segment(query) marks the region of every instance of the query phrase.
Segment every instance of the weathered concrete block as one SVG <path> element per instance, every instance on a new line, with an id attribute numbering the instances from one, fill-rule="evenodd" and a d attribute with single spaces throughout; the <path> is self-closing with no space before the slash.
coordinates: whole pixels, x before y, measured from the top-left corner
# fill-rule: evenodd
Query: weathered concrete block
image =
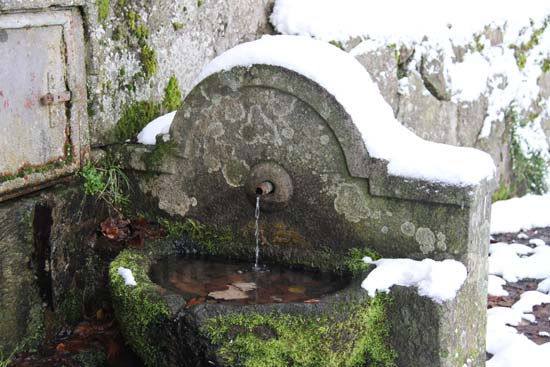
<path id="1" fill-rule="evenodd" d="M 0 260 L 0 351 L 4 356 L 10 354 L 13 349 L 28 340 L 32 342 L 42 337 L 42 300 L 39 293 L 39 288 L 35 278 L 36 258 L 34 254 L 33 231 L 33 221 L 37 199 L 27 199 L 14 202 L 7 203 L 0 206 L 0 251 L 2 255 Z"/>
<path id="2" fill-rule="evenodd" d="M 34 348 L 41 342 L 46 328 L 52 333 L 56 333 L 50 316 L 48 325 L 44 321 L 44 313 L 49 312 L 61 325 L 81 320 L 86 306 L 101 305 L 109 295 L 106 287 L 107 277 L 107 264 L 117 253 L 102 257 L 93 247 L 98 218 L 102 218 L 107 215 L 104 207 L 93 198 L 85 197 L 78 185 L 58 185 L 33 197 L 16 199 L 0 204 L 0 249 L 3 255 L 0 260 L 0 350 L 4 356 L 9 355 L 15 348 L 28 349 Z"/>

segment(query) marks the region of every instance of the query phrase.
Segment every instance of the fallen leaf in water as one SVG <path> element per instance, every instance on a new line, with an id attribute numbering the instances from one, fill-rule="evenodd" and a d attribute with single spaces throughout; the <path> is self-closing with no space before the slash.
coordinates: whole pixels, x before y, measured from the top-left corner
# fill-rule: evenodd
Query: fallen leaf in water
<path id="1" fill-rule="evenodd" d="M 231 300 L 246 299 L 250 297 L 244 292 L 240 289 L 232 285 L 228 285 L 228 289 L 223 291 L 209 292 L 208 296 L 213 298 L 216 299 Z"/>
<path id="2" fill-rule="evenodd" d="M 317 303 L 321 301 L 318 299 L 308 299 L 303 301 L 305 303 Z"/>
<path id="3" fill-rule="evenodd" d="M 60 353 L 72 353 L 84 351 L 90 349 L 90 342 L 86 340 L 74 339 L 70 339 L 72 340 L 66 340 L 65 342 L 59 343 L 56 347 L 56 351 Z"/>
<path id="4" fill-rule="evenodd" d="M 256 289 L 257 287 L 256 283 L 252 282 L 239 282 L 235 283 L 232 283 L 232 285 L 238 288 L 244 292 L 247 292 Z"/>
<path id="5" fill-rule="evenodd" d="M 65 347 L 64 343 L 59 343 L 56 347 L 56 351 L 62 353 L 66 351 L 65 348 Z"/>
<path id="6" fill-rule="evenodd" d="M 305 287 L 297 285 L 295 286 L 288 287 L 288 291 L 292 293 L 298 294 L 302 294 L 305 293 Z"/>

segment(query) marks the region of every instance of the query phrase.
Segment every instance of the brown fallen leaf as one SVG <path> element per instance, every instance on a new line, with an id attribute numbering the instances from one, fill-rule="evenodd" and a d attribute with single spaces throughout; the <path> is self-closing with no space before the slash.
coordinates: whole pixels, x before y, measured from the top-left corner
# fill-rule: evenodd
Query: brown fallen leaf
<path id="1" fill-rule="evenodd" d="M 106 351 L 107 359 L 108 361 L 112 361 L 114 359 L 120 354 L 121 350 L 121 345 L 114 340 L 113 339 L 109 339 L 106 344 Z"/>
<path id="2" fill-rule="evenodd" d="M 317 303 L 321 301 L 319 299 L 311 298 L 313 299 L 309 299 L 302 301 L 305 303 Z"/>
<path id="3" fill-rule="evenodd" d="M 185 306 L 185 308 L 189 308 L 197 304 L 203 303 L 205 302 L 205 298 L 203 297 L 197 297 L 189 300 Z"/>

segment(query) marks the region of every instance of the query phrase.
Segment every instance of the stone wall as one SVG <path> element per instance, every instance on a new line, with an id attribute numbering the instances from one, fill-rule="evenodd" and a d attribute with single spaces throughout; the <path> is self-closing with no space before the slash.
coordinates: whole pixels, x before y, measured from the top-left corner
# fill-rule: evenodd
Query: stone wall
<path id="1" fill-rule="evenodd" d="M 102 146 L 116 141 L 114 127 L 121 117 L 129 111 L 139 115 L 142 111 L 136 107 L 136 102 L 142 101 L 161 102 L 164 91 L 172 74 L 176 78 L 181 94 L 185 95 L 192 87 L 195 78 L 205 64 L 222 52 L 240 43 L 258 38 L 263 34 L 271 32 L 271 28 L 267 20 L 272 4 L 271 0 L 252 0 L 234 1 L 212 0 L 181 0 L 177 1 L 159 0 L 146 1 L 142 0 L 3 0 L 0 4 L 0 13 L 25 10 L 36 11 L 53 7 L 79 7 L 84 17 L 86 49 L 81 51 L 87 54 L 87 71 L 88 111 L 92 146 Z"/>
<path id="2" fill-rule="evenodd" d="M 517 167 L 518 154 L 524 155 L 528 165 L 537 165 L 531 161 L 533 154 L 539 154 L 544 160 L 541 166 L 548 165 L 550 140 L 550 53 L 539 44 L 539 40 L 550 35 L 550 29 L 545 25 L 540 26 L 531 24 L 522 30 L 525 43 L 513 44 L 502 29 L 486 28 L 472 38 L 472 43 L 464 45 L 445 45 L 425 39 L 419 44 L 396 44 L 383 41 L 369 40 L 362 42 L 353 39 L 345 47 L 368 71 L 377 84 L 384 98 L 392 107 L 396 118 L 422 138 L 441 143 L 478 148 L 489 153 L 497 165 L 499 182 L 510 187 L 515 180 L 520 181 L 523 167 Z M 456 75 L 450 75 L 449 69 L 462 67 L 472 72 L 461 77 L 475 80 L 486 77 L 479 86 L 479 94 L 475 96 L 465 96 L 459 85 L 463 84 Z M 479 77 L 475 69 L 474 58 L 482 61 L 476 63 L 481 67 L 487 67 L 487 74 Z M 523 194 L 527 191 L 533 191 L 532 187 L 521 187 L 517 182 L 514 194 Z M 522 147 L 514 152 L 514 144 Z M 507 63 L 505 67 L 497 63 Z"/>
<path id="3" fill-rule="evenodd" d="M 86 83 L 88 98 L 88 117 L 91 147 L 107 145 L 121 139 L 116 129 L 117 122 L 125 116 L 144 124 L 152 117 L 168 110 L 170 105 L 162 102 L 168 82 L 172 79 L 171 92 L 178 100 L 190 90 L 196 77 L 204 65 L 220 53 L 240 43 L 257 38 L 272 31 L 266 19 L 272 5 L 270 0 L 225 1 L 221 0 L 24 0 L 0 0 L 0 14 L 18 12 L 37 12 L 61 8 L 79 8 L 84 21 L 84 49 L 75 50 L 86 56 Z M 16 347 L 28 348 L 44 335 L 44 315 L 53 310 L 65 322 L 73 322 L 81 318 L 86 303 L 108 289 L 103 282 L 111 253 L 94 242 L 97 223 L 108 215 L 94 199 L 84 197 L 79 183 L 63 184 L 33 196 L 21 197 L 4 202 L 7 198 L 0 198 L 0 312 L 0 360 L 11 353 Z M 71 180 L 78 181 L 78 176 L 74 175 Z"/>

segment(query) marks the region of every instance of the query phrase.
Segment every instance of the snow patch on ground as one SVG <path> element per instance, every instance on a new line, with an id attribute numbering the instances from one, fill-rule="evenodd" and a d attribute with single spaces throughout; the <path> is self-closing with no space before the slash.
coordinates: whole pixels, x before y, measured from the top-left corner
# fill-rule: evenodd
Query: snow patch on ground
<path id="1" fill-rule="evenodd" d="M 503 279 L 495 275 L 489 275 L 488 282 L 488 294 L 492 296 L 507 296 L 509 293 L 503 287 L 506 283 L 507 282 Z"/>
<path id="2" fill-rule="evenodd" d="M 158 117 L 147 124 L 140 132 L 137 137 L 138 139 L 138 143 L 149 145 L 155 145 L 157 135 L 162 135 L 162 137 L 165 142 L 169 140 L 169 130 L 174 118 L 177 111 L 174 111 Z"/>
<path id="3" fill-rule="evenodd" d="M 362 283 L 362 287 L 367 290 L 370 296 L 375 296 L 376 291 L 389 292 L 393 285 L 407 286 L 408 287 L 413 286 L 418 288 L 419 295 L 428 297 L 438 303 L 454 299 L 458 291 L 466 279 L 467 273 L 465 266 L 458 261 L 452 260 L 435 261 L 431 259 L 426 259 L 419 261 L 408 259 L 381 259 L 374 261 L 369 257 L 365 257 L 363 261 L 369 264 L 373 264 L 377 266 L 367 277 Z"/>
<path id="4" fill-rule="evenodd" d="M 511 307 L 495 307 L 488 310 L 487 341 L 486 351 L 494 356 L 486 362 L 486 367 L 502 367 L 535 366 L 544 365 L 550 356 L 550 343 L 539 345 L 528 339 L 525 335 L 519 334 L 515 328 L 511 327 L 519 325 L 522 319 L 532 322 L 536 322 L 535 317 L 532 313 L 534 306 L 545 303 L 550 303 L 550 295 L 546 294 L 550 289 L 550 247 L 545 245 L 543 240 L 534 239 L 528 242 L 535 245 L 535 249 L 519 244 L 495 243 L 490 245 L 489 270 L 489 295 L 496 296 L 502 296 L 506 294 L 497 294 L 501 291 L 506 292 L 502 287 L 506 282 L 494 274 L 501 274 L 507 280 L 513 282 L 526 278 L 547 278 L 539 284 L 537 291 L 528 291 L 523 293 L 518 301 Z M 545 337 L 545 331 L 538 334 Z"/>
<path id="5" fill-rule="evenodd" d="M 131 270 L 127 268 L 121 267 L 119 267 L 117 271 L 119 275 L 121 275 L 124 280 L 125 284 L 131 286 L 136 286 L 137 284 L 135 280 Z"/>
<path id="6" fill-rule="evenodd" d="M 540 283 L 538 284 L 537 291 L 549 294 L 550 292 L 550 278 L 547 278 Z"/>
<path id="7" fill-rule="evenodd" d="M 488 154 L 471 148 L 464 148 L 435 143 L 423 140 L 399 123 L 394 117 L 392 109 L 385 101 L 366 70 L 353 56 L 329 44 L 306 37 L 290 36 L 264 36 L 259 40 L 241 44 L 227 51 L 210 62 L 198 77 L 197 83 L 211 74 L 239 66 L 247 67 L 256 64 L 274 65 L 290 69 L 311 79 L 323 87 L 339 101 L 352 118 L 362 136 L 370 156 L 388 161 L 388 171 L 391 175 L 425 180 L 461 186 L 474 185 L 485 179 L 493 177 L 495 169 L 492 159 Z"/>
<path id="8" fill-rule="evenodd" d="M 515 198 L 496 202 L 492 205 L 491 224 L 491 233 L 512 233 L 539 227 L 550 227 L 550 194 L 545 195 L 527 195 L 521 198 Z"/>
<path id="9" fill-rule="evenodd" d="M 504 246 L 498 246 L 499 244 L 491 244 L 491 254 L 489 258 L 489 273 L 502 276 L 507 282 L 515 282 L 521 279 L 529 278 L 536 279 L 544 279 L 550 277 L 550 246 L 541 246 L 534 248 L 529 256 L 518 254 L 517 249 L 520 245 L 515 244 Z"/>

